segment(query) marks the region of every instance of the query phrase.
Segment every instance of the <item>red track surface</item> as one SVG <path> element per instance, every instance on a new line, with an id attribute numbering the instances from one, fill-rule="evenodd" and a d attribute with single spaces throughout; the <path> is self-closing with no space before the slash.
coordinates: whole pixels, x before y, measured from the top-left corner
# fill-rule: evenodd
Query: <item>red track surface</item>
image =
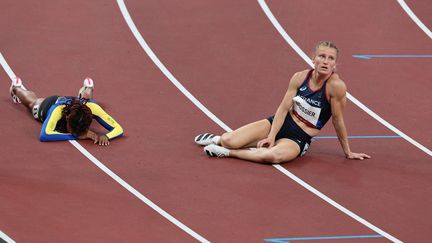
<path id="1" fill-rule="evenodd" d="M 272 167 L 229 159 L 209 159 L 191 140 L 202 131 L 224 132 L 174 87 L 146 55 L 132 35 L 114 1 L 27 1 L 1 1 L 0 6 L 0 50 L 16 74 L 22 76 L 26 86 L 41 96 L 56 94 L 75 94 L 85 76 L 91 76 L 96 82 L 96 98 L 125 128 L 125 137 L 115 141 L 107 148 L 95 146 L 88 141 L 79 142 L 93 155 L 148 198 L 206 239 L 215 242 L 263 242 L 265 238 L 348 235 L 370 235 L 376 233 L 326 203 Z M 193 238 L 158 214 L 102 172 L 67 142 L 40 143 L 37 138 L 40 127 L 23 108 L 12 104 L 8 96 L 9 78 L 4 72 L 0 72 L 2 128 L 0 175 L 0 229 L 18 242 L 194 242 Z M 125 1 L 133 19 L 141 33 L 158 57 L 184 86 L 211 111 L 229 126 L 233 128 L 273 113 L 285 92 L 289 78 L 295 71 L 309 67 L 278 34 L 255 1 Z M 309 51 L 318 40 L 331 39 L 342 49 L 340 71 L 349 88 L 349 92 L 389 122 L 428 148 L 432 147 L 430 124 L 432 120 L 431 102 L 427 98 L 431 89 L 431 59 L 353 59 L 352 54 L 431 54 L 432 41 L 416 26 L 395 1 L 339 1 L 269 0 L 268 5 L 284 28 L 303 50 Z M 374 159 L 359 162 L 345 160 L 336 140 L 317 140 L 307 156 L 283 166 L 331 198 L 388 233 L 405 242 L 425 242 L 431 238 L 432 216 L 431 157 L 402 139 L 350 140 L 353 150 L 370 153 Z M 350 135 L 395 135 L 350 102 L 345 113 Z M 431 29 L 432 7 L 428 1 L 406 1 L 420 19 Z M 332 126 L 328 125 L 320 135 L 333 135 Z M 387 242 L 383 239 L 363 240 L 366 242 Z"/>

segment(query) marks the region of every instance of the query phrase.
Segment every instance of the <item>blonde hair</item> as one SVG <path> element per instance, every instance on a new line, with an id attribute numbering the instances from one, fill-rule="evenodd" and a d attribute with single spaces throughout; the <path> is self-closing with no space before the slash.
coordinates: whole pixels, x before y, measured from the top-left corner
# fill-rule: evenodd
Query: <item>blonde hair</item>
<path id="1" fill-rule="evenodd" d="M 338 48 L 333 42 L 324 40 L 325 41 L 320 41 L 315 47 L 315 55 L 317 51 L 318 51 L 319 47 L 324 46 L 322 47 L 327 47 L 335 49 L 337 53 L 337 56 L 339 56 L 339 50 Z"/>

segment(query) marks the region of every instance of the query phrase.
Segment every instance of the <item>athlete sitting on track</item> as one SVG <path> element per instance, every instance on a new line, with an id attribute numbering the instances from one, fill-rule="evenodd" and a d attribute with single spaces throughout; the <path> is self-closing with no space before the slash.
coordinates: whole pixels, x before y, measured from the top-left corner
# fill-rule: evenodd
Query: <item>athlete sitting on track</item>
<path id="1" fill-rule="evenodd" d="M 291 79 L 286 93 L 274 116 L 248 124 L 234 131 L 225 133 L 221 136 L 207 133 L 201 134 L 195 137 L 195 142 L 200 145 L 206 145 L 203 152 L 212 157 L 232 157 L 262 163 L 278 163 L 290 161 L 305 154 L 311 142 L 312 137 L 316 136 L 320 130 L 331 117 L 335 129 L 346 158 L 362 160 L 371 156 L 363 153 L 353 153 L 350 148 L 343 116 L 343 110 L 346 104 L 346 85 L 335 72 L 339 49 L 330 41 L 322 41 L 317 44 L 313 59 L 314 69 L 301 71 L 294 74 Z"/>
<path id="2" fill-rule="evenodd" d="M 110 140 L 123 135 L 123 128 L 99 106 L 92 98 L 94 87 L 93 79 L 87 78 L 84 81 L 84 85 L 79 92 L 78 97 L 66 96 L 52 96 L 45 98 L 38 98 L 34 92 L 26 89 L 23 85 L 21 79 L 17 77 L 14 79 L 10 88 L 10 94 L 14 103 L 21 103 L 31 111 L 35 119 L 43 123 L 40 135 L 40 141 L 53 141 L 83 139 L 92 139 L 95 144 L 104 145 L 109 145 Z M 94 132 L 90 130 L 90 126 L 94 117 L 102 126 L 106 128 L 109 132 L 99 136 Z"/>

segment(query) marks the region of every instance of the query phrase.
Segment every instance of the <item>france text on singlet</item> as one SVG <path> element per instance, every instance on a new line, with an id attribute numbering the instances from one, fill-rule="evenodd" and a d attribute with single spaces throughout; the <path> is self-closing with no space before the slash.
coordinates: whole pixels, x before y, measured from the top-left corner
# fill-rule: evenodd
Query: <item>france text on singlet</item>
<path id="1" fill-rule="evenodd" d="M 295 116 L 308 126 L 314 128 L 321 129 L 329 119 L 331 116 L 331 107 L 326 97 L 326 89 L 327 79 L 324 83 L 320 89 L 314 91 L 309 88 L 309 83 L 313 70 L 310 70 L 308 74 L 302 84 L 297 91 L 297 95 L 293 99 L 293 112 Z"/>

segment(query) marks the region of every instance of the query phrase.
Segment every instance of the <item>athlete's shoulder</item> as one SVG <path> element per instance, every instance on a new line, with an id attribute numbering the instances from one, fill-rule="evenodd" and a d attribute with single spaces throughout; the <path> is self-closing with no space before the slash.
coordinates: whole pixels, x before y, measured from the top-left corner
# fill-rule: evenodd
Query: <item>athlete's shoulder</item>
<path id="1" fill-rule="evenodd" d="M 338 96 L 343 95 L 343 97 L 346 93 L 347 88 L 345 83 L 337 73 L 333 73 L 329 79 L 327 85 L 328 88 L 331 96 Z"/>
<path id="2" fill-rule="evenodd" d="M 100 110 L 103 110 L 103 108 L 93 100 L 88 100 L 85 104 L 86 106 L 90 108 L 90 109 L 93 113 Z"/>
<path id="3" fill-rule="evenodd" d="M 346 86 L 344 81 L 341 78 L 339 74 L 335 73 L 333 73 L 330 78 L 329 77 L 328 84 L 329 84 L 333 86 L 340 87 L 338 86 L 343 87 L 345 87 Z"/>
<path id="4" fill-rule="evenodd" d="M 304 80 L 310 71 L 311 70 L 307 69 L 305 70 L 299 71 L 294 74 L 293 77 Z"/>
<path id="5" fill-rule="evenodd" d="M 310 70 L 302 70 L 304 71 L 300 71 L 295 73 L 294 74 L 291 79 L 291 83 L 295 84 L 295 86 L 300 86 L 307 76 Z"/>

